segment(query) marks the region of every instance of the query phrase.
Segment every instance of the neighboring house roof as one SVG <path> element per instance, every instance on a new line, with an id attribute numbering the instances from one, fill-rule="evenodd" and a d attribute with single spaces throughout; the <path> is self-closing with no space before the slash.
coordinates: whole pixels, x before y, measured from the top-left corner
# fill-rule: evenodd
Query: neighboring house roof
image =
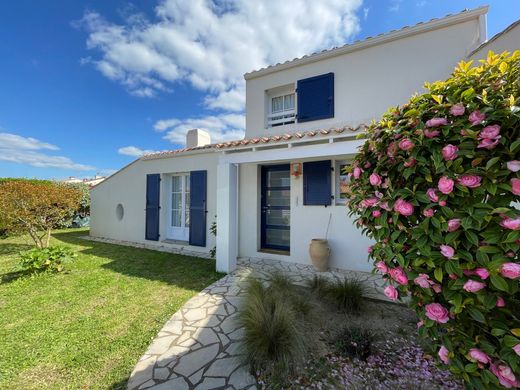
<path id="1" fill-rule="evenodd" d="M 411 26 L 406 26 L 398 30 L 393 30 L 387 33 L 380 34 L 374 37 L 368 37 L 343 46 L 325 50 L 281 63 L 276 64 L 247 73 L 243 76 L 246 80 L 251 79 L 282 70 L 306 64 L 341 55 L 373 46 L 382 44 L 414 35 L 448 26 L 466 21 L 486 14 L 488 10 L 489 6 L 483 6 L 472 10 L 464 10 L 457 14 L 449 14 L 441 18 L 434 18 L 427 22 L 421 22 Z M 483 36 L 482 41 L 487 38 Z"/>
<path id="2" fill-rule="evenodd" d="M 505 29 L 496 34 L 490 39 L 483 43 L 471 52 L 469 53 L 468 57 L 470 57 L 499 38 L 500 37 L 506 34 L 517 26 L 520 25 L 520 19 L 511 24 Z"/>
<path id="3" fill-rule="evenodd" d="M 197 153 L 202 153 L 226 150 L 232 150 L 247 147 L 253 147 L 267 144 L 286 143 L 301 139 L 322 138 L 329 138 L 336 135 L 340 135 L 347 132 L 354 133 L 365 129 L 369 125 L 361 124 L 355 127 L 348 126 L 297 132 L 284 134 L 250 138 L 219 143 L 211 144 L 204 146 L 165 151 L 145 155 L 140 158 L 142 160 L 149 160 L 172 157 L 181 154 L 190 152 Z"/>

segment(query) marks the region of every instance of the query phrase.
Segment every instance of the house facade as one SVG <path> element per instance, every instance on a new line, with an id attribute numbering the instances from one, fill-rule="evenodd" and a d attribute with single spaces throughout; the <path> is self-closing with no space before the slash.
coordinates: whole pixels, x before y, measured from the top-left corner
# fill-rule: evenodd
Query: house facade
<path id="1" fill-rule="evenodd" d="M 446 79 L 459 61 L 486 51 L 486 6 L 366 39 L 337 48 L 272 66 L 246 74 L 246 134 L 243 140 L 212 144 L 206 132 L 197 128 L 187 133 L 186 148 L 143 156 L 92 189 L 91 236 L 207 257 L 213 247 L 217 247 L 217 271 L 230 272 L 236 268 L 237 257 L 265 258 L 310 265 L 308 250 L 311 238 L 327 238 L 331 250 L 330 267 L 347 270 L 370 271 L 372 267 L 366 258 L 370 242 L 355 226 L 345 206 L 345 185 L 349 179 L 343 172 L 363 142 L 358 136 L 369 122 L 380 117 L 389 107 L 404 103 L 412 94 L 421 92 L 424 82 Z M 218 229 L 216 238 L 209 230 L 215 221 Z"/>

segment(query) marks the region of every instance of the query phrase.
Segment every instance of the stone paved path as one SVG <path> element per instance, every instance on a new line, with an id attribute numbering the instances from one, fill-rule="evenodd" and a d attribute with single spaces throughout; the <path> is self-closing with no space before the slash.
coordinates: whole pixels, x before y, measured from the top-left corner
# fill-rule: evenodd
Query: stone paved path
<path id="1" fill-rule="evenodd" d="M 306 265 L 250 258 L 252 259 L 240 259 L 238 270 L 209 286 L 187 302 L 164 326 L 135 367 L 128 382 L 128 390 L 137 390 L 147 389 L 156 390 L 202 390 L 217 389 L 236 390 L 256 388 L 256 382 L 240 359 L 240 341 L 242 333 L 236 322 L 236 316 L 243 293 L 243 282 L 245 277 L 252 273 L 261 278 L 267 278 L 274 271 L 281 272 L 289 276 L 294 283 L 303 284 L 314 275 L 312 268 Z M 337 271 L 319 274 L 332 278 L 342 277 L 346 274 L 363 280 L 372 288 L 377 298 L 382 290 L 381 279 L 369 274 Z"/>

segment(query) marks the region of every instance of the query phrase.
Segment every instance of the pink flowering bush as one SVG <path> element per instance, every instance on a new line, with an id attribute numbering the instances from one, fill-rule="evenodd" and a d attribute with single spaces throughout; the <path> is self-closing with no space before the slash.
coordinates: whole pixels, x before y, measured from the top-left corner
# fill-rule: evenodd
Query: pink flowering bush
<path id="1" fill-rule="evenodd" d="M 392 301 L 406 297 L 419 316 L 419 334 L 431 338 L 434 355 L 456 375 L 464 379 L 468 388 L 482 389 L 513 388 L 520 386 L 520 258 L 520 211 L 516 202 L 520 201 L 520 53 L 496 55 L 492 53 L 478 67 L 462 61 L 448 80 L 426 85 L 427 93 L 413 97 L 402 107 L 392 109 L 368 129 L 368 138 L 352 165 L 350 213 L 356 216 L 358 225 L 375 241 L 369 254 L 377 270 L 388 282 L 385 293 Z"/>

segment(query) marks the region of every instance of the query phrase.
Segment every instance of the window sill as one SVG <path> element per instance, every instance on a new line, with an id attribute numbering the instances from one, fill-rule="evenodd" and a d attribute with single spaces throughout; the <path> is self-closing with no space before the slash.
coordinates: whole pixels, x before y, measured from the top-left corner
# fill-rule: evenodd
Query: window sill
<path id="1" fill-rule="evenodd" d="M 274 254 L 279 255 L 290 256 L 290 251 L 279 250 L 263 248 L 264 249 L 259 249 L 258 252 L 261 253 Z"/>

